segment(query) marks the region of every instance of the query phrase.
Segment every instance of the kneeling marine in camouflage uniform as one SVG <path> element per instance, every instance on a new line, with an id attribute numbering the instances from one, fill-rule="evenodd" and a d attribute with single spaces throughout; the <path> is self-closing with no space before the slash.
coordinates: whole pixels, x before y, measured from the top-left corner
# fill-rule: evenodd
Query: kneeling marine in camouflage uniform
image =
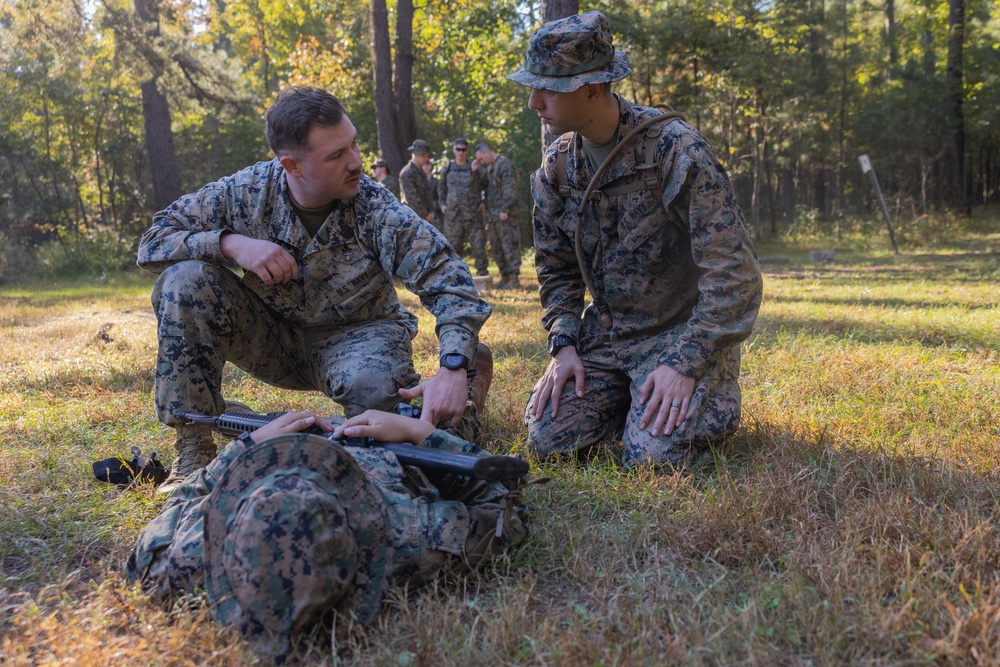
<path id="1" fill-rule="evenodd" d="M 649 465 L 667 468 L 686 462 L 695 452 L 735 431 L 741 418 L 740 343 L 750 335 L 761 302 L 762 282 L 753 245 L 727 174 L 705 138 L 676 114 L 630 103 L 612 92 L 610 85 L 631 73 L 626 54 L 613 48 L 608 20 L 599 12 L 590 12 L 547 23 L 532 34 L 524 65 L 508 78 L 531 88 L 528 104 L 542 118 L 547 130 L 563 136 L 547 148 L 540 168 L 532 177 L 536 266 L 552 361 L 533 391 L 524 415 L 531 449 L 541 456 L 582 451 L 603 439 L 622 435 L 625 466 Z M 594 300 L 585 308 L 585 290 Z"/>

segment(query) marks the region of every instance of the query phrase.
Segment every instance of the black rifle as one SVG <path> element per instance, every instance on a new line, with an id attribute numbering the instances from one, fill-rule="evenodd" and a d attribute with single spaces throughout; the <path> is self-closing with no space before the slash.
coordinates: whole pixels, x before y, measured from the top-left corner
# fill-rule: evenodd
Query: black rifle
<path id="1" fill-rule="evenodd" d="M 303 432 L 319 435 L 344 446 L 380 447 L 394 454 L 402 464 L 415 466 L 426 470 L 457 474 L 486 481 L 510 481 L 525 476 L 529 471 L 528 461 L 508 456 L 454 452 L 423 448 L 407 443 L 386 443 L 367 438 L 334 437 L 332 432 L 324 432 L 314 425 Z M 178 416 L 193 425 L 209 426 L 216 429 L 225 436 L 234 437 L 254 431 L 286 413 L 262 414 L 228 411 L 216 417 L 184 412 Z M 324 418 L 332 424 L 342 423 L 342 417 Z"/>

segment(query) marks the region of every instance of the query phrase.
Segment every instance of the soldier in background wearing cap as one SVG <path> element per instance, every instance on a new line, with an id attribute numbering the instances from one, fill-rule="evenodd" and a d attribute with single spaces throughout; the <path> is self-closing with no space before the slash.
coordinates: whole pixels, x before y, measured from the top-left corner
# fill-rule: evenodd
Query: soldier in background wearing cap
<path id="1" fill-rule="evenodd" d="M 421 167 L 430 160 L 430 147 L 427 141 L 417 139 L 407 149 L 411 154 L 411 161 L 404 166 L 400 173 L 399 177 L 402 193 L 402 201 L 419 215 L 423 219 L 433 224 L 437 222 L 434 210 L 434 206 L 428 181 Z"/>
<path id="2" fill-rule="evenodd" d="M 374 179 L 381 185 L 390 191 L 398 200 L 400 196 L 399 184 L 395 177 L 390 175 L 387 162 L 383 159 L 379 157 L 372 165 L 372 171 Z"/>
<path id="3" fill-rule="evenodd" d="M 474 175 L 477 165 L 468 159 L 469 144 L 465 138 L 458 138 L 453 143 L 453 158 L 444 168 L 438 181 L 439 201 L 445 216 L 443 232 L 458 253 L 464 256 L 464 244 L 468 240 L 473 256 L 477 276 L 488 276 L 488 264 L 486 231 L 482 213 L 484 206 L 482 202 L 482 189 Z"/>
<path id="4" fill-rule="evenodd" d="M 127 563 L 128 580 L 139 583 L 159 601 L 169 601 L 205 589 L 214 617 L 222 624 L 238 628 L 256 649 L 280 663 L 296 655 L 296 644 L 318 625 L 329 628 L 333 613 L 365 625 L 373 620 L 388 585 L 420 585 L 447 571 L 460 572 L 480 567 L 492 557 L 522 543 L 527 536 L 517 492 L 498 482 L 465 482 L 400 464 L 393 454 L 377 447 L 341 446 L 324 437 L 299 433 L 314 425 L 340 436 L 418 443 L 421 447 L 456 452 L 480 452 L 476 446 L 420 420 L 370 410 L 335 427 L 310 413 L 289 413 L 230 443 L 208 467 L 188 477 L 142 533 Z"/>
<path id="5" fill-rule="evenodd" d="M 545 23 L 531 35 L 525 63 L 507 78 L 531 88 L 528 106 L 537 112 L 548 132 L 563 136 L 546 149 L 541 168 L 532 177 L 534 243 L 544 325 L 549 335 L 550 364 L 533 390 L 525 412 L 530 447 L 542 458 L 562 452 L 585 452 L 592 444 L 620 434 L 624 443 L 623 464 L 671 468 L 737 429 L 741 414 L 740 343 L 750 335 L 760 305 L 762 282 L 752 242 L 726 172 L 703 135 L 671 114 L 643 129 L 642 123 L 663 111 L 637 105 L 611 93 L 611 83 L 631 74 L 626 53 L 614 50 L 607 17 L 596 11 Z M 584 309 L 585 287 L 594 302 Z"/>
<path id="6" fill-rule="evenodd" d="M 155 402 L 158 419 L 175 430 L 176 457 L 161 493 L 170 493 L 189 473 L 210 463 L 217 450 L 209 428 L 187 424 L 178 415 L 183 412 L 215 416 L 225 410 L 221 377 L 228 361 L 259 379 L 281 388 L 322 392 L 343 407 L 348 418 L 371 408 L 390 410 L 401 401 L 423 396 L 423 418 L 432 424 L 461 425 L 470 405 L 468 370 L 490 355 L 477 334 L 490 313 L 490 306 L 480 299 L 467 266 L 437 231 L 363 173 L 356 131 L 339 100 L 323 88 L 291 86 L 281 91 L 266 113 L 266 136 L 275 156 L 185 196 L 153 217 L 153 224 L 140 240 L 138 266 L 159 274 L 151 296 L 158 323 Z M 417 335 L 417 318 L 400 304 L 393 282 L 403 283 L 435 317 L 442 365 L 437 374 L 421 383 L 413 365 L 411 340 Z"/>

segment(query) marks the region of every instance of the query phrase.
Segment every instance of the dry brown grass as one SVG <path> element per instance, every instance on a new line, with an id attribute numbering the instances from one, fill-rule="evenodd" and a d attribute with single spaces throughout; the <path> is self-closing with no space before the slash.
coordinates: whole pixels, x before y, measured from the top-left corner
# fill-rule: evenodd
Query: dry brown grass
<path id="1" fill-rule="evenodd" d="M 1000 359 L 999 256 L 975 251 L 997 240 L 991 237 L 963 249 L 899 256 L 838 253 L 838 263 L 820 268 L 805 263 L 795 247 L 761 248 L 761 255 L 786 254 L 792 261 L 767 274 L 765 301 L 756 333 L 745 346 L 745 420 L 741 432 L 687 472 L 661 476 L 618 469 L 619 443 L 610 443 L 590 463 L 535 466 L 554 481 L 530 492 L 532 534 L 525 546 L 482 574 L 391 594 L 373 629 L 340 632 L 337 650 L 319 638 L 305 649 L 307 664 L 434 665 L 1000 665 L 1000 528 L 997 523 Z M 235 633 L 216 626 L 199 598 L 163 610 L 121 579 L 121 567 L 138 532 L 163 503 L 151 489 L 123 492 L 91 483 L 90 461 L 125 452 L 132 443 L 165 452 L 170 438 L 151 413 L 155 326 L 148 304 L 149 280 L 135 279 L 109 287 L 0 289 L 0 665 L 252 664 L 258 660 Z M 495 311 L 482 336 L 495 350 L 496 376 L 485 421 L 485 443 L 497 451 L 525 451 L 521 414 L 532 384 L 547 362 L 535 292 L 491 293 Z M 225 376 L 227 395 L 262 409 L 305 408 L 334 413 L 323 397 L 273 390 L 232 369 Z M 420 311 L 422 333 L 416 344 L 418 370 L 432 373 L 437 355 L 431 319 Z"/>

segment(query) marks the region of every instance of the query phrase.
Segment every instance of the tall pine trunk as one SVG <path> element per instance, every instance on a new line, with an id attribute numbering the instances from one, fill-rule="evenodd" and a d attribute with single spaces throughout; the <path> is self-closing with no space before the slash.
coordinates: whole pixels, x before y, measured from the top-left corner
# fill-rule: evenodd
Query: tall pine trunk
<path id="1" fill-rule="evenodd" d="M 159 76 L 155 74 L 152 78 L 141 84 L 141 89 L 146 148 L 153 189 L 154 209 L 158 211 L 164 209 L 183 194 L 178 162 L 172 134 L 170 111 L 166 97 L 158 86 Z M 151 39 L 156 39 L 159 35 L 159 9 L 158 0 L 134 0 L 136 12 L 140 19 L 147 24 L 147 36 Z"/>
<path id="2" fill-rule="evenodd" d="M 399 172 L 408 160 L 405 148 L 415 137 L 415 124 L 412 101 L 412 70 L 414 62 L 412 36 L 413 0 L 400 0 L 396 7 L 396 33 L 395 58 L 390 44 L 388 13 L 386 0 L 371 0 L 372 28 L 373 32 L 372 49 L 374 65 L 374 100 L 378 140 L 381 155 L 387 161 L 390 172 L 394 174 Z"/>
<path id="3" fill-rule="evenodd" d="M 947 88 L 950 135 L 949 147 L 950 161 L 950 197 L 952 206 L 967 215 L 972 215 L 967 190 L 965 163 L 965 151 L 966 137 L 963 113 L 963 97 L 964 0 L 949 0 L 949 34 L 946 78 Z"/>

